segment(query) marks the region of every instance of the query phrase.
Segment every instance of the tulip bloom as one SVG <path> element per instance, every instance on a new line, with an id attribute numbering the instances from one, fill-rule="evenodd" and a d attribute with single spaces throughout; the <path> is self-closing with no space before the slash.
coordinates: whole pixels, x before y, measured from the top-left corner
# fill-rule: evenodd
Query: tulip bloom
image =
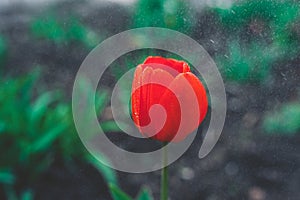
<path id="1" fill-rule="evenodd" d="M 132 114 L 132 118 L 135 124 L 143 136 L 166 142 L 172 141 L 179 142 L 185 139 L 192 131 L 196 129 L 206 116 L 208 106 L 208 102 L 205 88 L 198 78 L 190 71 L 190 68 L 186 62 L 156 56 L 158 57 L 148 57 L 143 64 L 138 65 L 135 71 L 132 86 L 131 104 Z M 164 108 L 164 113 L 157 107 L 154 109 L 156 104 Z M 153 108 L 152 113 L 151 112 L 151 107 Z"/>

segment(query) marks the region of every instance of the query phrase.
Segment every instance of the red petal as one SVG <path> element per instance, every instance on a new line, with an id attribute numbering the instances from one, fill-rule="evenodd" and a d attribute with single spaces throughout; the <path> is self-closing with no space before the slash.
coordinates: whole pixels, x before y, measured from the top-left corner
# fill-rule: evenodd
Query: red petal
<path id="1" fill-rule="evenodd" d="M 170 65 L 170 64 L 167 59 L 159 56 L 149 56 L 149 58 L 148 56 L 144 62 L 144 64 L 154 63 L 159 64 L 165 65 L 168 66 L 172 67 Z"/>
<path id="2" fill-rule="evenodd" d="M 138 66 L 135 73 L 133 82 L 131 104 L 132 102 L 132 112 L 133 120 L 138 127 L 139 125 L 139 130 L 145 135 L 152 135 L 157 132 L 157 128 L 161 122 L 159 120 L 159 116 L 155 117 L 156 119 L 151 120 L 149 116 L 149 110 L 153 104 L 159 104 L 159 100 L 164 93 L 166 88 L 172 81 L 174 79 L 172 75 L 165 71 L 161 69 L 157 69 L 153 70 L 152 68 L 146 67 L 141 73 L 141 68 L 142 67 Z M 147 130 L 142 127 L 147 125 L 148 126 Z"/>
<path id="3" fill-rule="evenodd" d="M 145 62 L 145 64 L 139 65 L 136 69 L 132 86 L 132 113 L 133 119 L 142 134 L 146 136 L 152 135 L 158 131 L 159 124 L 161 124 L 161 118 L 159 113 L 155 113 L 152 122 L 149 116 L 149 109 L 155 104 L 159 104 L 164 107 L 167 115 L 166 121 L 162 128 L 153 138 L 162 141 L 171 141 L 174 137 L 174 141 L 181 141 L 196 128 L 203 120 L 207 112 L 208 103 L 205 88 L 196 76 L 190 72 L 188 64 L 182 61 L 178 61 L 173 59 L 167 59 L 160 57 L 148 57 Z M 163 65 L 167 65 L 169 67 L 160 67 Z M 181 69 L 183 73 L 177 74 Z M 173 69 L 178 70 L 175 74 Z M 199 112 L 194 111 L 198 108 Z M 173 77 L 178 74 L 175 79 Z M 175 134 L 179 131 L 178 135 Z M 170 72 L 170 67 L 172 67 Z"/>
<path id="4" fill-rule="evenodd" d="M 144 65 L 147 66 L 149 66 L 146 64 L 152 64 L 151 67 L 155 69 L 158 68 L 164 69 L 174 76 L 174 77 L 178 75 L 178 73 L 182 73 L 190 71 L 188 64 L 183 61 L 179 61 L 170 58 L 168 59 L 162 57 L 156 56 L 150 56 L 144 61 Z M 159 65 L 154 65 L 157 64 Z M 163 67 L 166 66 L 168 67 Z"/>
<path id="5" fill-rule="evenodd" d="M 207 113 L 208 105 L 208 101 L 205 88 L 199 79 L 192 73 L 190 72 L 186 72 L 188 73 L 184 73 L 184 77 L 188 80 L 192 87 L 193 88 L 198 100 L 199 106 L 200 117 L 199 120 L 199 124 L 203 121 Z"/>
<path id="6" fill-rule="evenodd" d="M 165 111 L 166 111 L 167 117 L 166 121 L 163 127 L 153 138 L 162 141 L 171 141 L 174 136 L 178 130 L 181 119 L 181 114 L 180 105 L 176 96 L 170 89 L 166 89 L 159 102 L 160 105 L 164 107 Z"/>
<path id="7" fill-rule="evenodd" d="M 132 118 L 135 124 L 138 126 L 140 125 L 140 119 L 139 121 L 140 111 L 140 104 L 141 98 L 140 100 L 141 93 L 140 95 L 140 90 L 136 90 L 141 84 L 140 79 L 143 68 L 139 65 L 136 69 L 135 71 L 133 80 L 132 85 L 131 104 L 132 114 Z"/>
<path id="8" fill-rule="evenodd" d="M 161 98 L 161 97 L 165 92 L 166 89 L 171 83 L 174 79 L 172 75 L 166 71 L 161 69 L 154 69 L 153 72 L 151 79 L 151 84 L 152 86 L 150 92 L 150 105 L 157 104 Z"/>
<path id="9" fill-rule="evenodd" d="M 140 93 L 141 94 L 140 99 L 141 99 L 140 104 L 140 125 L 143 126 L 144 126 L 150 123 L 150 118 L 148 114 L 148 111 L 150 107 L 150 98 L 151 98 L 150 94 L 150 90 L 151 84 L 149 84 L 151 80 L 152 72 L 153 74 L 153 69 L 149 67 L 146 67 L 143 71 L 140 78 L 141 78 L 141 82 Z"/>
<path id="10" fill-rule="evenodd" d="M 183 61 L 180 61 L 170 58 L 168 59 L 167 59 L 171 65 L 173 67 L 177 69 L 180 69 L 180 71 L 178 72 L 182 73 L 186 72 L 190 72 L 190 69 L 187 63 Z"/>
<path id="11" fill-rule="evenodd" d="M 194 74 L 189 72 L 178 75 L 170 85 L 170 90 L 165 93 L 162 97 L 160 102 L 166 109 L 168 114 L 166 123 L 164 127 L 159 134 L 165 135 L 164 139 L 168 141 L 175 136 L 174 141 L 180 141 L 184 139 L 189 134 L 198 127 L 200 123 L 204 118 L 206 114 L 208 104 L 205 89 L 199 80 Z M 176 95 L 178 103 L 177 103 L 172 96 L 174 91 Z M 180 130 L 178 130 L 179 126 L 175 125 L 176 123 L 180 124 Z M 200 112 L 194 112 L 198 108 Z M 182 110 L 180 107 L 181 104 Z"/>

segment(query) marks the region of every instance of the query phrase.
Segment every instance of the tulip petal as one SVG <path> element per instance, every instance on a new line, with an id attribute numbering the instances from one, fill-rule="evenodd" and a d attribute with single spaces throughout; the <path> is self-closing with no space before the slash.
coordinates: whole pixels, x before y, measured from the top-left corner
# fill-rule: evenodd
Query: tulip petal
<path id="1" fill-rule="evenodd" d="M 139 127 L 140 125 L 140 119 L 139 121 L 140 113 L 140 108 L 141 94 L 140 90 L 137 90 L 137 88 L 139 88 L 141 84 L 141 79 L 140 81 L 141 74 L 143 70 L 141 66 L 139 64 L 136 69 L 135 71 L 133 80 L 132 85 L 131 103 L 132 113 L 132 118 L 135 124 Z"/>
<path id="2" fill-rule="evenodd" d="M 166 92 L 162 97 L 160 104 L 166 108 L 168 114 L 167 121 L 165 125 L 159 134 L 169 134 L 164 138 L 168 141 L 175 136 L 174 141 L 178 142 L 183 140 L 190 133 L 198 127 L 198 126 L 203 120 L 206 114 L 207 110 L 208 100 L 207 102 L 206 92 L 204 87 L 196 76 L 190 72 L 186 72 L 188 73 L 183 73 L 177 76 L 170 85 L 170 90 L 166 91 Z M 179 105 L 176 103 L 174 104 L 173 94 L 177 94 L 176 95 Z M 174 126 L 174 123 L 180 123 L 180 127 Z"/>
<path id="3" fill-rule="evenodd" d="M 148 57 L 143 64 L 139 65 L 136 69 L 132 86 L 132 94 L 131 98 L 132 110 L 132 117 L 134 122 L 140 131 L 144 136 L 149 137 L 162 141 L 170 141 L 179 142 L 186 138 L 192 131 L 196 129 L 203 120 L 207 112 L 208 102 L 205 89 L 201 82 L 194 74 L 190 72 L 190 68 L 186 62 L 173 59 L 168 59 L 156 56 L 157 57 Z M 161 107 L 163 107 L 165 112 L 161 114 Z M 155 107 L 156 103 L 160 105 L 160 107 Z"/>
<path id="4" fill-rule="evenodd" d="M 179 72 L 181 73 L 190 72 L 190 68 L 187 63 L 183 61 L 180 61 L 170 58 L 168 59 L 167 59 L 170 64 L 170 66 L 174 66 L 174 68 L 179 69 L 181 70 Z"/>
<path id="5" fill-rule="evenodd" d="M 140 105 L 140 116 L 144 116 L 140 118 L 140 125 L 143 126 L 144 126 L 150 123 L 150 118 L 148 114 L 148 113 L 150 106 L 150 97 L 151 99 L 150 93 L 151 85 L 150 83 L 153 70 L 151 67 L 146 67 L 143 71 L 140 78 L 141 78 L 141 85 L 140 90 L 141 88 Z"/>
<path id="6" fill-rule="evenodd" d="M 167 87 L 172 81 L 174 77 L 166 71 L 161 69 L 156 69 L 154 70 L 150 67 L 146 67 L 143 71 L 140 66 L 138 66 L 135 73 L 133 82 L 131 104 L 132 102 L 132 118 L 135 123 L 139 128 L 140 132 L 142 132 L 144 136 L 150 135 L 154 135 L 157 131 L 157 127 L 160 127 L 160 123 L 159 116 L 155 117 L 156 119 L 151 120 L 149 116 L 149 110 L 153 104 L 158 104 L 161 97 L 164 94 Z M 147 129 L 143 129 L 143 125 L 144 126 L 148 125 Z"/>
<path id="7" fill-rule="evenodd" d="M 185 73 L 182 75 L 188 80 L 192 87 L 193 88 L 198 100 L 200 116 L 199 121 L 198 123 L 200 124 L 204 119 L 207 113 L 208 103 L 208 99 L 206 93 L 205 87 L 204 86 L 200 81 L 193 73 L 189 72 Z"/>
<path id="8" fill-rule="evenodd" d="M 164 94 L 166 89 L 171 83 L 174 79 L 174 78 L 171 74 L 164 70 L 160 69 L 155 69 L 151 78 L 152 87 L 150 93 L 151 99 L 150 103 L 151 105 L 159 103 L 159 99 L 160 100 L 162 95 Z"/>
<path id="9" fill-rule="evenodd" d="M 164 93 L 161 98 L 159 102 L 160 105 L 163 106 L 167 114 L 165 123 L 163 127 L 153 138 L 162 141 L 171 141 L 174 136 L 176 133 L 179 127 L 181 118 L 181 114 L 180 105 L 178 100 L 175 94 L 168 88 L 166 88 Z"/>
<path id="10" fill-rule="evenodd" d="M 152 64 L 151 67 L 154 68 L 159 68 L 163 69 L 167 71 L 175 77 L 180 73 L 186 72 L 190 70 L 187 64 L 183 61 L 179 61 L 170 58 L 168 59 L 162 57 L 156 56 L 149 56 L 144 62 L 145 66 L 147 66 L 147 64 Z M 159 65 L 154 65 L 157 64 Z"/>

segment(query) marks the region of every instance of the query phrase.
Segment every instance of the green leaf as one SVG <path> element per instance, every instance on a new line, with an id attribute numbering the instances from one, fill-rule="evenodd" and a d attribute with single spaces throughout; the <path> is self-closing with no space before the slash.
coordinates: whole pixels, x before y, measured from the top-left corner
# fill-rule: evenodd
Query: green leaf
<path id="1" fill-rule="evenodd" d="M 263 128 L 266 133 L 273 134 L 278 134 L 293 135 L 297 133 L 300 129 L 300 104 L 298 103 L 287 103 L 282 105 L 281 104 L 280 108 L 267 114 L 266 115 L 263 122 Z"/>
<path id="2" fill-rule="evenodd" d="M 190 8 L 189 1 L 171 0 L 141 0 L 137 2 L 136 8 L 132 20 L 134 28 L 147 27 L 162 27 L 177 30 L 186 33 L 190 32 L 195 25 L 194 15 L 194 10 Z"/>
<path id="3" fill-rule="evenodd" d="M 51 91 L 50 92 L 46 92 L 38 97 L 38 98 L 34 103 L 31 110 L 32 111 L 31 118 L 35 119 L 38 118 L 43 115 L 48 107 L 48 105 L 57 99 L 58 95 L 57 94 L 59 93 Z"/>
<path id="4" fill-rule="evenodd" d="M 55 125 L 54 126 L 54 127 L 47 132 L 43 134 L 42 137 L 41 137 L 34 142 L 29 148 L 29 151 L 32 152 L 36 152 L 44 150 L 50 147 L 50 145 L 55 141 L 53 140 L 57 139 L 60 134 L 62 134 L 65 129 L 66 129 L 67 125 L 63 123 Z"/>
<path id="5" fill-rule="evenodd" d="M 273 44 L 260 43 L 256 42 L 252 42 L 248 44 L 245 44 L 238 40 L 233 40 L 229 42 L 227 56 L 220 55 L 216 57 L 216 61 L 220 67 L 222 72 L 226 77 L 227 79 L 238 82 L 243 83 L 253 82 L 258 83 L 262 83 L 266 80 L 270 73 L 272 65 L 275 61 L 280 59 L 284 57 L 284 53 L 277 53 L 282 51 L 280 51 L 277 45 Z"/>
<path id="6" fill-rule="evenodd" d="M 38 18 L 34 20 L 31 24 L 31 31 L 34 36 L 39 38 L 46 39 L 53 41 L 57 43 L 61 43 L 65 41 L 66 39 L 66 33 L 62 25 L 54 15 L 55 14 L 47 14 L 46 17 Z"/>
<path id="7" fill-rule="evenodd" d="M 109 184 L 110 191 L 114 200 L 133 200 L 130 196 L 125 193 L 119 188 L 115 185 L 113 184 Z"/>
<path id="8" fill-rule="evenodd" d="M 0 66 L 3 64 L 7 53 L 7 47 L 6 42 L 2 36 L 0 34 Z M 1 72 L 2 72 L 1 68 L 0 71 Z"/>
<path id="9" fill-rule="evenodd" d="M 101 92 L 97 92 L 95 98 L 95 108 L 97 112 L 98 113 L 102 113 L 105 108 L 107 104 L 109 99 L 108 96 L 108 91 L 104 90 L 101 90 Z"/>
<path id="10" fill-rule="evenodd" d="M 82 24 L 78 18 L 71 17 L 69 20 L 69 24 L 66 31 L 66 37 L 70 40 L 77 41 L 83 43 L 86 47 L 91 48 L 95 47 L 100 41 L 100 37 L 93 31 L 89 28 Z"/>
<path id="11" fill-rule="evenodd" d="M 29 118 L 29 131 L 32 133 L 38 130 L 37 126 L 39 126 L 44 115 L 45 116 L 46 115 L 49 108 L 47 107 L 58 98 L 58 93 L 56 92 L 50 91 L 52 92 L 46 92 L 40 96 L 38 98 L 28 110 Z"/>
<path id="12" fill-rule="evenodd" d="M 14 184 L 15 180 L 15 176 L 10 172 L 6 171 L 0 171 L 0 183 L 9 184 Z"/>
<path id="13" fill-rule="evenodd" d="M 16 91 L 14 91 L 18 94 L 21 90 L 22 91 L 21 96 L 22 98 L 18 101 L 21 101 L 23 107 L 24 106 L 30 104 L 32 96 L 33 96 L 33 90 L 36 86 L 37 85 L 37 81 L 41 74 L 41 69 L 40 67 L 36 67 L 35 69 L 30 72 L 30 74 L 26 75 L 22 78 L 20 80 L 16 79 L 13 78 L 12 81 L 15 82 L 16 82 L 17 86 L 16 87 Z"/>
<path id="14" fill-rule="evenodd" d="M 30 190 L 25 190 L 21 195 L 21 200 L 33 200 L 34 199 L 33 196 L 33 192 Z"/>
<path id="15" fill-rule="evenodd" d="M 136 200 L 153 200 L 153 196 L 151 194 L 150 190 L 148 188 L 144 187 L 145 188 L 142 188 L 137 197 Z"/>
<path id="16" fill-rule="evenodd" d="M 0 134 L 3 133 L 6 127 L 6 123 L 2 121 L 0 121 Z"/>

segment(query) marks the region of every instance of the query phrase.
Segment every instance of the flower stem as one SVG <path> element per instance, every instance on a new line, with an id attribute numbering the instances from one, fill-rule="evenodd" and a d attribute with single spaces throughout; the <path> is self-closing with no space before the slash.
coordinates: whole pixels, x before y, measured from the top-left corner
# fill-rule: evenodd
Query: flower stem
<path id="1" fill-rule="evenodd" d="M 167 148 L 165 145 L 163 148 L 163 156 L 162 154 L 163 158 L 162 157 L 163 161 L 163 167 L 161 171 L 161 200 L 167 200 L 168 198 L 168 175 L 167 158 Z M 163 143 L 166 144 L 168 143 Z"/>

